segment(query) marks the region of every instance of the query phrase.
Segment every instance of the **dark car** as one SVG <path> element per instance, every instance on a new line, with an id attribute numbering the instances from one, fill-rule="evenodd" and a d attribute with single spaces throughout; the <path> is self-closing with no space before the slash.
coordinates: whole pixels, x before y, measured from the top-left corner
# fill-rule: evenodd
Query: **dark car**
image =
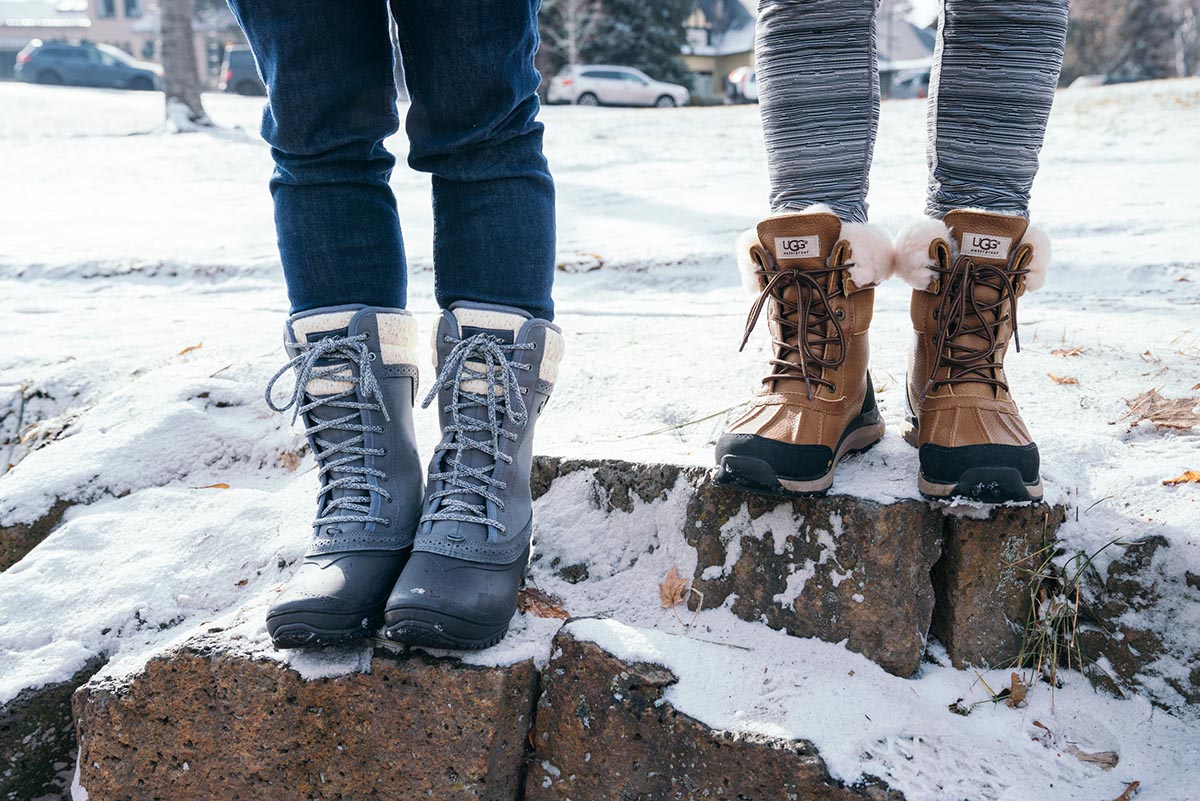
<path id="1" fill-rule="evenodd" d="M 72 85 L 139 90 L 154 90 L 162 87 L 161 69 L 159 65 L 136 59 L 117 48 L 103 44 L 83 43 L 75 44 L 64 42 L 34 40 L 18 53 L 15 66 L 15 79 L 31 83 Z"/>
<path id="2" fill-rule="evenodd" d="M 252 53 L 248 47 L 227 45 L 222 66 L 219 87 L 222 91 L 244 95 L 266 95 L 266 89 L 258 74 Z"/>

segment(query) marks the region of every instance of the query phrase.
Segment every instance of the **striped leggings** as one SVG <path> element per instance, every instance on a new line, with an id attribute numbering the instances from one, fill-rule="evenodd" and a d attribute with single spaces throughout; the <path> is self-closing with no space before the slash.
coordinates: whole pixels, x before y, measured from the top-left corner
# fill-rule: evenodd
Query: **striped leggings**
<path id="1" fill-rule="evenodd" d="M 939 219 L 952 209 L 970 207 L 1026 216 L 1030 191 L 1063 58 L 1069 0 L 944 0 L 930 84 L 927 115 L 929 180 L 926 213 Z M 797 211 L 816 203 L 826 203 L 845 221 L 866 222 L 868 181 L 879 111 L 879 86 L 875 49 L 876 0 L 760 0 L 756 47 L 756 67 L 760 90 L 760 107 L 768 158 L 772 211 Z"/>

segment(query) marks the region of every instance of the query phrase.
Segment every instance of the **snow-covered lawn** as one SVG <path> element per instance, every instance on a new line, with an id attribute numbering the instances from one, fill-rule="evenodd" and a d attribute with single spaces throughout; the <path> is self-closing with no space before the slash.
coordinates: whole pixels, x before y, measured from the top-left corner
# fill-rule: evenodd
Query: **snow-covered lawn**
<path id="1" fill-rule="evenodd" d="M 269 154 L 256 133 L 261 100 L 222 96 L 207 98 L 218 135 L 159 136 L 160 100 L 153 95 L 0 84 L 0 438 L 34 425 L 30 441 L 0 449 L 0 461 L 20 463 L 0 480 L 0 525 L 32 521 L 61 497 L 83 502 L 33 554 L 0 576 L 0 704 L 23 688 L 66 677 L 97 651 L 127 664 L 220 618 L 262 641 L 259 610 L 304 547 L 315 479 L 308 460 L 290 463 L 302 440 L 260 400 L 265 381 L 281 362 L 280 333 L 287 306 L 278 269 L 268 192 Z M 1053 237 L 1055 256 L 1047 287 L 1020 304 L 1021 354 L 1009 357 L 1011 383 L 1042 451 L 1049 500 L 1074 506 L 1062 534 L 1069 549 L 1093 550 L 1114 538 L 1162 534 L 1172 543 L 1163 571 L 1200 575 L 1200 485 L 1163 486 L 1162 481 L 1200 467 L 1200 430 L 1172 432 L 1125 420 L 1126 401 L 1153 387 L 1172 399 L 1200 392 L 1200 79 L 1069 91 L 1059 95 L 1034 197 L 1033 216 Z M 730 255 L 735 236 L 765 213 L 765 164 L 755 107 L 631 110 L 551 107 L 542 113 L 560 197 L 559 321 L 570 339 L 557 393 L 538 430 L 541 453 L 708 464 L 713 440 L 758 382 L 764 345 L 736 353 L 748 305 Z M 1120 702 L 1090 694 L 1077 675 L 1057 700 L 1058 712 L 1088 747 L 1121 750 L 1121 767 L 1109 774 L 1075 765 L 1059 773 L 1029 745 L 1027 726 L 1009 721 L 992 726 L 945 712 L 954 697 L 980 698 L 974 675 L 930 665 L 894 705 L 882 696 L 909 686 L 891 677 L 828 685 L 854 709 L 875 709 L 898 739 L 892 762 L 905 765 L 906 750 L 948 749 L 941 779 L 895 772 L 911 798 L 960 798 L 979 761 L 1000 780 L 986 798 L 1112 798 L 1134 778 L 1143 781 L 1145 799 L 1184 799 L 1187 768 L 1200 764 L 1200 728 L 1153 710 L 1142 699 Z M 916 453 L 899 440 L 908 327 L 907 290 L 895 280 L 877 294 L 872 366 L 890 434 L 877 449 L 844 465 L 832 490 L 886 500 L 916 496 Z M 922 211 L 924 185 L 924 111 L 920 101 L 884 103 L 871 192 L 872 219 L 894 232 Z M 411 303 L 427 334 L 433 315 L 428 178 L 400 167 L 393 177 L 412 263 Z M 784 665 L 811 678 L 871 667 L 845 649 L 773 635 L 715 610 L 700 617 L 714 633 L 740 641 L 769 636 L 757 659 L 785 654 Z M 718 726 L 746 719 L 751 730 L 798 734 L 801 695 L 752 690 L 705 711 L 706 697 L 687 695 L 685 680 L 672 703 Z M 655 578 L 647 571 L 642 586 L 622 585 L 632 600 L 588 596 L 571 608 L 577 614 L 623 610 L 636 625 L 678 632 L 676 619 L 656 607 Z M 1200 640 L 1200 601 L 1177 599 L 1143 613 L 1180 641 Z M 531 618 L 486 659 L 544 658 L 551 627 Z M 690 655 L 654 639 L 628 645 L 638 653 L 657 652 L 684 676 Z M 854 750 L 854 739 L 830 765 L 845 776 L 873 764 Z M 436 442 L 433 414 L 422 413 L 417 433 L 425 450 Z M 390 144 L 403 160 L 403 137 Z"/>

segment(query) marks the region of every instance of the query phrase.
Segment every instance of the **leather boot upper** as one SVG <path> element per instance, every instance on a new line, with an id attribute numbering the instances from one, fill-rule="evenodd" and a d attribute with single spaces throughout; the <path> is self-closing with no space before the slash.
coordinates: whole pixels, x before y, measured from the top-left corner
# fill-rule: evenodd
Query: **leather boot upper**
<path id="1" fill-rule="evenodd" d="M 1029 446 L 1032 440 L 1012 397 L 1003 361 L 1016 332 L 1018 301 L 1035 280 L 1040 286 L 1046 253 L 1037 253 L 1041 246 L 1023 217 L 963 210 L 947 213 L 943 228 L 925 242 L 927 259 L 917 281 L 918 287 L 913 293 L 910 310 L 915 337 L 908 373 L 908 404 L 918 424 L 917 444 L 953 448 L 975 445 Z M 913 240 L 914 253 L 921 243 Z"/>
<path id="2" fill-rule="evenodd" d="M 726 436 L 753 435 L 789 444 L 826 446 L 832 454 L 848 424 L 862 412 L 868 388 L 869 329 L 873 313 L 874 285 L 890 271 L 890 246 L 886 252 L 887 267 L 877 271 L 865 262 L 878 256 L 866 243 L 860 247 L 863 259 L 856 262 L 855 246 L 844 234 L 842 222 L 834 214 L 819 212 L 775 216 L 762 221 L 747 246 L 752 278 L 759 293 L 747 321 L 743 348 L 760 316 L 765 316 L 772 343 L 770 369 L 749 409 L 730 427 Z M 875 228 L 863 235 L 875 236 Z"/>

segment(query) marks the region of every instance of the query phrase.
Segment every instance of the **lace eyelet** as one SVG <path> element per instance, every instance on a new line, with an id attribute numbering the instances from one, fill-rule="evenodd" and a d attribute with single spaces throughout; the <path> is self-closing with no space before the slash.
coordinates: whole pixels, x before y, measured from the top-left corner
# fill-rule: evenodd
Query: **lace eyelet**
<path id="1" fill-rule="evenodd" d="M 376 353 L 370 351 L 369 356 L 369 361 L 375 361 L 377 357 Z"/>
<path id="2" fill-rule="evenodd" d="M 393 525 L 391 519 L 385 519 L 384 523 L 384 527 L 389 528 Z"/>
<path id="3" fill-rule="evenodd" d="M 379 458 L 386 458 L 388 454 L 388 452 L 386 448 L 381 448 L 380 451 Z"/>
<path id="4" fill-rule="evenodd" d="M 837 309 L 835 313 L 835 317 L 839 320 L 844 320 L 846 316 L 846 313 L 844 309 Z"/>

